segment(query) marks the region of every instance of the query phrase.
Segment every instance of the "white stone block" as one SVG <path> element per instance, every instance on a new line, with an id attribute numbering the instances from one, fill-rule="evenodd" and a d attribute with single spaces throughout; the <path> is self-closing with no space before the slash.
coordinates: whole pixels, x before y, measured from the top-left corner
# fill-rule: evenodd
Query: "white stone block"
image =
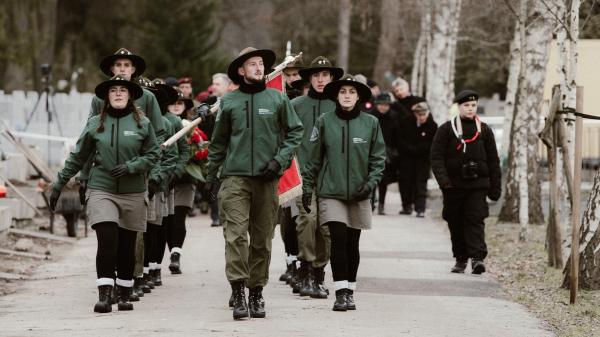
<path id="1" fill-rule="evenodd" d="M 0 198 L 0 207 L 9 207 L 11 212 L 11 218 L 18 219 L 31 219 L 35 216 L 35 211 L 26 203 L 23 200 L 15 198 Z"/>
<path id="2" fill-rule="evenodd" d="M 0 206 L 0 232 L 1 232 L 9 228 L 12 222 L 12 213 L 10 208 L 6 206 Z"/>

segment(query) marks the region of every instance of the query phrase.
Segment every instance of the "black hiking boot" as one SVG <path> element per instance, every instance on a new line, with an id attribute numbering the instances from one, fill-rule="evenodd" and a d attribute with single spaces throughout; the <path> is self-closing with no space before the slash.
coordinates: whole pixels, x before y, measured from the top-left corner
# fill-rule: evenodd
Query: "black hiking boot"
<path id="1" fill-rule="evenodd" d="M 324 271 L 324 267 L 319 267 L 321 268 L 317 268 L 313 269 L 314 277 L 312 292 L 311 291 L 310 296 L 311 298 L 326 299 L 328 295 L 328 292 L 324 285 L 324 277 L 325 273 Z"/>
<path id="2" fill-rule="evenodd" d="M 117 289 L 118 303 L 117 303 L 119 312 L 120 311 L 126 311 L 133 310 L 133 305 L 129 300 L 130 297 L 132 292 L 132 287 L 128 287 L 120 286 L 117 285 Z"/>
<path id="3" fill-rule="evenodd" d="M 161 269 L 152 269 L 154 270 L 150 270 L 150 274 L 152 281 L 155 286 L 162 286 Z"/>
<path id="4" fill-rule="evenodd" d="M 347 289 L 343 288 L 345 289 L 342 289 L 336 290 L 335 295 L 336 293 L 336 299 L 333 306 L 332 310 L 335 311 L 346 311 L 348 310 L 346 297 L 346 293 Z"/>
<path id="5" fill-rule="evenodd" d="M 246 300 L 244 282 L 232 282 L 231 285 L 233 293 L 233 318 L 237 320 L 243 318 L 248 317 L 248 306 Z"/>
<path id="6" fill-rule="evenodd" d="M 476 274 L 479 275 L 487 271 L 485 265 L 481 259 L 472 259 L 472 266 L 471 264 L 472 270 L 472 274 Z"/>
<path id="7" fill-rule="evenodd" d="M 144 287 L 144 282 L 142 277 L 135 277 L 134 280 L 133 292 L 137 294 L 138 298 L 138 299 L 144 296 L 143 285 Z M 149 291 L 150 291 L 149 287 L 148 290 Z"/>
<path id="8" fill-rule="evenodd" d="M 454 273 L 464 273 L 465 270 L 467 266 L 467 260 L 457 258 L 456 261 L 455 265 L 451 268 L 451 272 Z"/>
<path id="9" fill-rule="evenodd" d="M 169 269 L 171 272 L 171 274 L 182 274 L 182 272 L 180 266 L 180 254 L 178 253 L 172 253 L 170 257 L 170 261 Z"/>
<path id="10" fill-rule="evenodd" d="M 250 317 L 255 318 L 265 318 L 266 314 L 264 307 L 265 302 L 262 294 L 262 287 L 257 287 L 249 289 L 248 306 L 250 314 Z"/>
<path id="11" fill-rule="evenodd" d="M 98 302 L 94 305 L 94 312 L 103 313 L 107 313 L 112 311 L 111 303 L 111 299 L 113 286 L 107 285 L 98 286 L 98 294 L 99 298 Z"/>
<path id="12" fill-rule="evenodd" d="M 354 291 L 349 289 L 346 292 L 346 298 L 347 310 L 356 310 L 356 307 L 353 296 Z"/>

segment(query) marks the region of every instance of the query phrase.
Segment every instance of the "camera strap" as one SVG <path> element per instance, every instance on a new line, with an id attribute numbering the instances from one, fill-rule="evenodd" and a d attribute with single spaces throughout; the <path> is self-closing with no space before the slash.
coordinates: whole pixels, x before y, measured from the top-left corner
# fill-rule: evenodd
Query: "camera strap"
<path id="1" fill-rule="evenodd" d="M 463 134 L 462 123 L 459 115 L 451 119 L 451 123 L 452 129 L 455 135 L 461 142 L 457 147 L 457 152 L 462 146 L 463 153 L 466 153 L 466 147 L 467 143 L 473 142 L 478 138 L 481 133 L 481 121 L 477 115 L 474 117 L 476 125 L 476 131 L 475 135 L 471 138 L 465 140 Z"/>

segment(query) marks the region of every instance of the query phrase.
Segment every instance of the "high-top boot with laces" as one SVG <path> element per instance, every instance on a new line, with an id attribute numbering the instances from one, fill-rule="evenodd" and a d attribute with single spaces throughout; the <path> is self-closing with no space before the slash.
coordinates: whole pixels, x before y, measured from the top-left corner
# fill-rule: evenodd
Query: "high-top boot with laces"
<path id="1" fill-rule="evenodd" d="M 314 279 L 313 270 L 312 266 L 310 262 L 306 262 L 305 272 L 306 274 L 301 286 L 299 294 L 304 297 L 305 296 L 310 296 L 313 291 L 314 283 Z"/>
<path id="2" fill-rule="evenodd" d="M 175 252 L 171 254 L 170 259 L 171 263 L 170 261 L 169 270 L 170 270 L 172 274 L 181 274 L 182 272 L 180 266 L 180 254 L 176 252 Z"/>
<path id="3" fill-rule="evenodd" d="M 132 287 L 126 287 L 117 285 L 118 304 L 118 310 L 120 311 L 124 311 L 133 310 L 133 304 L 129 302 L 129 299 L 132 291 Z"/>
<path id="4" fill-rule="evenodd" d="M 312 290 L 309 297 L 313 298 L 326 299 L 328 295 L 328 292 L 324 286 L 324 275 L 325 277 L 324 267 L 323 267 L 313 269 L 314 279 Z"/>
<path id="5" fill-rule="evenodd" d="M 144 287 L 145 285 L 142 277 L 135 277 L 134 280 L 133 292 L 135 292 L 138 296 L 138 298 L 140 298 L 144 296 L 145 290 L 144 292 Z M 152 291 L 146 286 L 148 288 L 148 292 Z"/>
<path id="6" fill-rule="evenodd" d="M 353 295 L 354 291 L 349 289 L 347 289 L 346 294 L 346 300 L 347 310 L 356 310 L 356 306 L 355 304 Z"/>
<path id="7" fill-rule="evenodd" d="M 454 266 L 451 268 L 451 272 L 454 273 L 464 273 L 465 270 L 467 266 L 467 259 L 460 258 L 456 258 L 456 262 Z"/>
<path id="8" fill-rule="evenodd" d="M 246 301 L 245 292 L 245 287 L 243 282 L 231 282 L 231 286 L 233 293 L 233 319 L 239 319 L 243 318 L 248 317 L 248 306 Z"/>
<path id="9" fill-rule="evenodd" d="M 296 281 L 292 284 L 293 292 L 293 293 L 298 294 L 303 286 L 306 278 L 307 276 L 307 263 L 303 261 L 300 261 L 300 267 L 298 268 Z"/>
<path id="10" fill-rule="evenodd" d="M 94 308 L 94 312 L 103 313 L 107 313 L 112 311 L 111 302 L 111 298 L 113 286 L 109 285 L 98 286 L 99 299 L 97 303 L 95 304 Z"/>
<path id="11" fill-rule="evenodd" d="M 140 299 L 136 291 L 132 288 L 132 289 L 129 299 L 130 302 L 140 301 Z"/>
<path id="12" fill-rule="evenodd" d="M 291 287 L 297 282 L 298 276 L 298 270 L 296 265 L 296 261 L 293 261 L 291 265 L 291 271 L 290 276 L 286 281 L 287 284 Z"/>
<path id="13" fill-rule="evenodd" d="M 250 314 L 250 317 L 255 318 L 265 318 L 266 314 L 264 307 L 265 302 L 262 294 L 262 287 L 256 287 L 249 289 L 248 305 Z"/>
<path id="14" fill-rule="evenodd" d="M 148 285 L 149 289 L 154 289 L 155 287 L 154 283 L 152 282 L 152 278 L 150 274 L 146 273 L 144 273 L 143 276 L 144 281 L 147 287 Z"/>
<path id="15" fill-rule="evenodd" d="M 287 283 L 287 279 L 290 277 L 291 269 L 291 265 L 293 264 L 287 264 L 286 267 L 286 271 L 280 275 L 279 280 L 280 281 L 286 281 Z"/>
<path id="16" fill-rule="evenodd" d="M 162 286 L 161 271 L 161 269 L 152 269 L 154 270 L 150 270 L 150 274 L 152 281 L 155 286 Z"/>
<path id="17" fill-rule="evenodd" d="M 336 290 L 335 295 L 336 293 L 336 299 L 333 306 L 332 310 L 335 311 L 346 311 L 348 310 L 346 296 L 347 289 L 343 288 L 345 289 L 342 289 Z"/>

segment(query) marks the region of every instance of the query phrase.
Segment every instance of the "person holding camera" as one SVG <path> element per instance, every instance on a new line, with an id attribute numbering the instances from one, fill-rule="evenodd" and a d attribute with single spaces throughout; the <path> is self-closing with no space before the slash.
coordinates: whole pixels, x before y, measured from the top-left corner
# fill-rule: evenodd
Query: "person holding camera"
<path id="1" fill-rule="evenodd" d="M 485 225 L 484 220 L 489 214 L 486 196 L 495 201 L 499 200 L 501 193 L 501 173 L 498 154 L 492 129 L 480 120 L 476 113 L 479 94 L 471 90 L 464 90 L 457 95 L 454 101 L 459 107 L 459 115 L 452 118 L 439 128 L 433 140 L 431 151 L 431 168 L 443 194 L 443 217 L 448 223 L 451 238 L 453 255 L 456 260 L 455 266 L 450 271 L 454 273 L 464 273 L 470 257 L 473 274 L 480 274 L 486 271 L 484 263 L 487 253 L 484 230 Z"/>

